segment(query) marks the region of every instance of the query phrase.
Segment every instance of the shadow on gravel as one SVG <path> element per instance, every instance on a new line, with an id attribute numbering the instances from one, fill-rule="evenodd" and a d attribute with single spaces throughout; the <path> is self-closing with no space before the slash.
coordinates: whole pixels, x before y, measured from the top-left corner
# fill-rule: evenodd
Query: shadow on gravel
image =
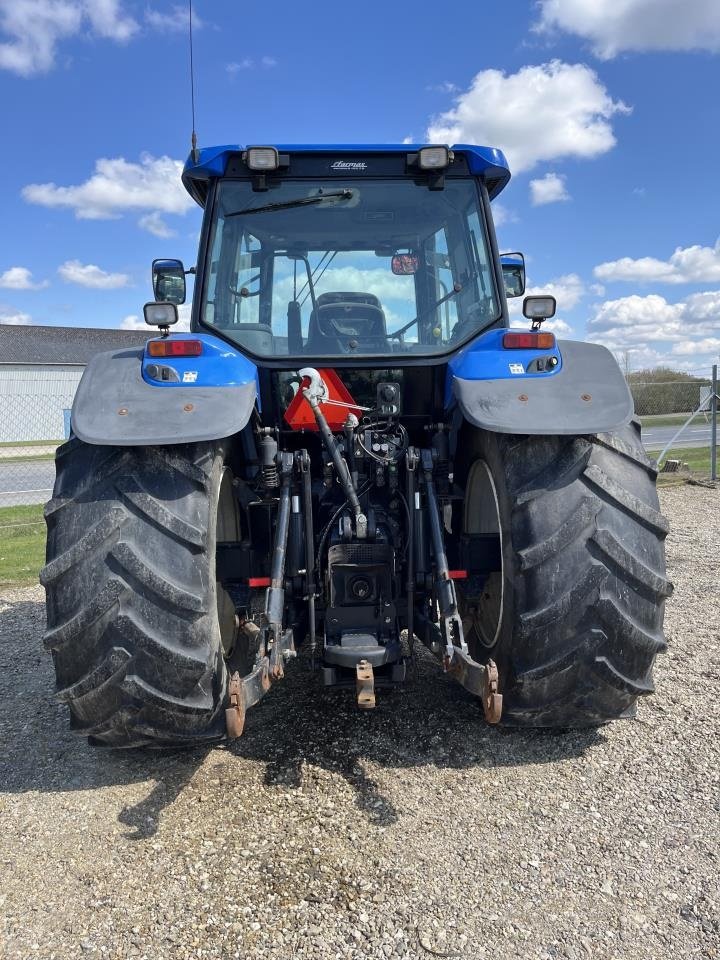
<path id="1" fill-rule="evenodd" d="M 291 664 L 286 679 L 275 685 L 263 702 L 248 713 L 244 737 L 214 751 L 264 764 L 266 786 L 301 786 L 307 768 L 320 768 L 344 778 L 353 789 L 357 808 L 372 824 L 387 825 L 396 822 L 398 815 L 367 769 L 374 766 L 404 770 L 412 777 L 424 767 L 461 769 L 535 765 L 562 762 L 604 742 L 604 734 L 596 730 L 526 731 L 489 727 L 484 721 L 479 703 L 444 674 L 431 655 L 420 651 L 414 676 L 402 688 L 377 690 L 377 708 L 370 712 L 358 711 L 352 690 L 326 691 L 303 659 Z M 144 839 L 156 833 L 161 814 L 183 791 L 213 748 L 166 752 L 144 751 L 113 752 L 95 749 L 69 732 L 67 710 L 53 698 L 54 680 L 51 659 L 41 646 L 45 606 L 38 602 L 19 602 L 0 613 L 0 790 L 7 792 L 69 792 L 156 781 L 148 797 L 122 810 L 118 817 L 132 839 Z"/>
<path id="2" fill-rule="evenodd" d="M 342 777 L 353 787 L 357 806 L 374 825 L 388 825 L 397 821 L 397 812 L 366 770 L 368 765 L 418 772 L 424 767 L 464 769 L 521 766 L 559 762 L 584 754 L 587 749 L 603 743 L 606 737 L 599 730 L 515 730 L 489 726 L 484 720 L 479 702 L 446 676 L 430 653 L 420 650 L 414 675 L 403 687 L 377 691 L 377 708 L 369 712 L 357 710 L 352 690 L 325 690 L 303 660 L 291 665 L 287 679 L 274 687 L 262 703 L 248 714 L 244 736 L 226 747 L 233 755 L 265 763 L 265 784 L 301 786 L 304 765 L 319 767 Z"/>
<path id="3" fill-rule="evenodd" d="M 41 602 L 18 602 L 0 612 L 0 793 L 50 792 L 55 793 L 92 790 L 122 785 L 155 783 L 147 797 L 120 812 L 118 820 L 130 829 L 126 836 L 132 839 L 146 838 L 156 833 L 161 814 L 185 788 L 210 751 L 207 747 L 178 751 L 107 751 L 90 747 L 85 739 L 70 733 L 67 709 L 53 698 L 54 676 L 51 657 L 43 648 L 41 639 L 45 626 L 45 607 Z"/>

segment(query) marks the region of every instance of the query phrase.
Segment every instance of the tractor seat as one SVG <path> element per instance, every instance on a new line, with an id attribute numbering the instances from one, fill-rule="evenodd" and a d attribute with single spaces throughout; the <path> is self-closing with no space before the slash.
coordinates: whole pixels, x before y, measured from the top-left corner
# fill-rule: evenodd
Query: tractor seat
<path id="1" fill-rule="evenodd" d="M 254 323 L 231 324 L 227 329 L 238 335 L 238 339 L 243 346 L 253 352 L 265 355 L 272 355 L 275 351 L 274 338 L 271 329 L 267 324 Z"/>
<path id="2" fill-rule="evenodd" d="M 323 293 L 318 299 L 309 319 L 308 337 L 305 349 L 306 353 L 327 354 L 344 354 L 353 352 L 352 341 L 367 349 L 384 349 L 388 346 L 385 315 L 376 296 L 368 293 L 344 292 Z"/>

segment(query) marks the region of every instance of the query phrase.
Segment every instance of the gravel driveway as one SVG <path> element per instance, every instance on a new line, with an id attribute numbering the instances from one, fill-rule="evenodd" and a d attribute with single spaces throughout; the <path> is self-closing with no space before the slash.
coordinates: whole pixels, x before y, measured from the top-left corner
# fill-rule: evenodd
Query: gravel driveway
<path id="1" fill-rule="evenodd" d="M 618 958 L 720 957 L 720 491 L 680 486 L 663 491 L 663 506 L 674 528 L 668 543 L 670 573 L 677 587 L 666 617 L 671 651 L 659 662 L 657 695 L 642 702 L 638 718 L 592 732 L 513 732 L 486 727 L 475 702 L 423 657 L 416 681 L 397 693 L 379 692 L 376 712 L 358 713 L 348 694 L 319 692 L 300 664 L 248 718 L 247 733 L 236 745 L 187 753 L 117 754 L 94 750 L 68 733 L 66 711 L 52 699 L 52 669 L 41 643 L 44 615 L 40 588 L 5 590 L 0 607 L 0 957 L 291 958 Z"/>

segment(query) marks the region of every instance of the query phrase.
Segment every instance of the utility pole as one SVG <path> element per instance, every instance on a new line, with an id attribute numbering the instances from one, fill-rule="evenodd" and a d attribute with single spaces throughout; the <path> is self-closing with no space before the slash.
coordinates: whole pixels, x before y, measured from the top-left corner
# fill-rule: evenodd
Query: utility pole
<path id="1" fill-rule="evenodd" d="M 717 480 L 717 424 L 718 402 L 718 393 L 717 364 L 714 364 L 712 368 L 711 418 L 711 480 Z"/>

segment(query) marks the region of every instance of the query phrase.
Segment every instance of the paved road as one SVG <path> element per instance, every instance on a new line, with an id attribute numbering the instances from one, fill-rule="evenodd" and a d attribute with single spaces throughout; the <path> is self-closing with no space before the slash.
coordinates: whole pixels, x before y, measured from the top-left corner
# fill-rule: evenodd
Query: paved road
<path id="1" fill-rule="evenodd" d="M 711 424 L 695 423 L 689 426 L 674 443 L 673 447 L 694 447 L 709 446 L 711 439 Z M 671 440 L 680 426 L 663 426 L 661 427 L 648 427 L 643 429 L 642 438 L 646 448 L 654 450 L 661 450 L 667 442 Z"/>
<path id="2" fill-rule="evenodd" d="M 43 503 L 50 498 L 55 476 L 55 466 L 52 460 L 45 461 L 22 461 L 10 463 L 0 463 L 0 507 Z"/>

